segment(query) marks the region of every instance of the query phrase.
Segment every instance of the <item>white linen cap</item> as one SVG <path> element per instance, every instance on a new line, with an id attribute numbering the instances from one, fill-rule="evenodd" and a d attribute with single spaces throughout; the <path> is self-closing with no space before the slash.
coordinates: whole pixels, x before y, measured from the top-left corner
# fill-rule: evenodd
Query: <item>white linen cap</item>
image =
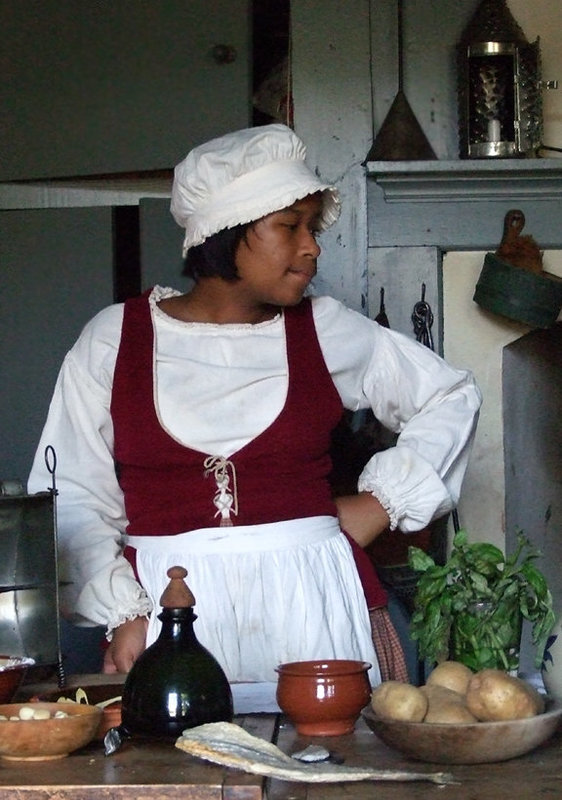
<path id="1" fill-rule="evenodd" d="M 233 132 L 210 141 L 192 150 L 183 161 L 175 167 L 171 199 L 171 213 L 178 224 L 186 229 L 183 250 L 184 257 L 190 247 L 200 244 L 212 235 L 226 228 L 255 221 L 266 215 L 280 210 L 313 193 L 322 192 L 324 200 L 320 223 L 322 231 L 337 221 L 340 209 L 339 193 L 336 188 L 321 181 L 305 163 L 306 149 L 304 144 L 290 128 L 282 124 L 271 124 Z"/>

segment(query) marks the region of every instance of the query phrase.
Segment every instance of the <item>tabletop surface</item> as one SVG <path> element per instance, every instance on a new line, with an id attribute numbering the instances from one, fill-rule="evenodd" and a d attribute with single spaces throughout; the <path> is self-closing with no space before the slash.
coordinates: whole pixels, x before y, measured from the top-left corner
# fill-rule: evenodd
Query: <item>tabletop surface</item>
<path id="1" fill-rule="evenodd" d="M 440 787 L 426 782 L 377 782 L 376 790 L 372 782 L 337 784 L 309 784 L 272 780 L 263 781 L 260 777 L 202 762 L 175 748 L 172 742 L 130 739 L 116 754 L 105 757 L 101 742 L 94 743 L 60 760 L 40 762 L 0 761 L 0 800 L 107 800 L 167 800 L 180 797 L 195 800 L 340 800 L 365 800 L 376 796 L 377 800 L 422 800 L 450 798 L 454 800 L 535 800 L 539 797 L 560 797 L 562 793 L 562 731 L 558 731 L 551 740 L 528 755 L 502 763 L 464 766 L 423 764 L 404 758 L 384 745 L 360 719 L 353 735 L 321 739 L 310 739 L 297 736 L 292 725 L 282 719 L 277 731 L 277 744 L 289 754 L 311 742 L 320 743 L 344 759 L 347 765 L 429 772 L 449 771 L 458 782 L 451 786 Z M 261 714 L 235 718 L 236 722 L 253 734 L 269 740 L 275 737 L 277 719 L 275 715 Z"/>
<path id="2" fill-rule="evenodd" d="M 353 733 L 347 736 L 313 739 L 298 736 L 289 721 L 273 714 L 251 714 L 237 717 L 234 721 L 256 736 L 274 742 L 289 755 L 311 743 L 320 744 L 343 759 L 346 765 L 423 772 L 445 771 L 453 774 L 456 784 L 442 787 L 426 782 L 370 782 L 308 784 L 267 779 L 201 761 L 176 748 L 173 741 L 156 741 L 134 738 L 125 742 L 117 753 L 105 757 L 102 742 L 98 741 L 60 760 L 37 762 L 0 760 L 0 800 L 163 800 L 178 798 L 196 800 L 358 800 L 444 800 L 535 800 L 540 797 L 555 799 L 562 796 L 562 726 L 550 740 L 527 755 L 501 763 L 464 766 L 431 764 L 413 761 L 384 745 L 360 718 Z"/>
<path id="3" fill-rule="evenodd" d="M 443 771 L 451 774 L 457 783 L 441 787 L 427 782 L 376 782 L 346 783 L 344 792 L 341 784 L 293 784 L 289 785 L 280 781 L 268 782 L 266 800 L 362 800 L 423 800 L 536 800 L 540 798 L 562 798 L 562 728 L 546 743 L 527 755 L 501 763 L 462 766 L 423 763 L 408 758 L 383 744 L 361 719 L 352 735 L 326 740 L 314 740 L 345 759 L 347 765 L 429 772 Z M 313 740 L 297 738 L 292 724 L 282 721 L 277 736 L 277 744 L 284 752 L 291 753 Z"/>

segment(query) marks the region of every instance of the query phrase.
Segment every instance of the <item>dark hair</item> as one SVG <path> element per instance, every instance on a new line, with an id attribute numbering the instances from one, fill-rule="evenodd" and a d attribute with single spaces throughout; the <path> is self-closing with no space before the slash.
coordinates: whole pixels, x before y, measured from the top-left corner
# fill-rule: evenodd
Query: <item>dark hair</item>
<path id="1" fill-rule="evenodd" d="M 244 239 L 247 230 L 252 223 L 246 223 L 230 228 L 226 228 L 211 236 L 201 244 L 190 248 L 184 260 L 183 275 L 190 277 L 197 281 L 201 278 L 210 277 L 220 277 L 228 281 L 234 281 L 239 278 L 235 261 L 238 245 Z"/>

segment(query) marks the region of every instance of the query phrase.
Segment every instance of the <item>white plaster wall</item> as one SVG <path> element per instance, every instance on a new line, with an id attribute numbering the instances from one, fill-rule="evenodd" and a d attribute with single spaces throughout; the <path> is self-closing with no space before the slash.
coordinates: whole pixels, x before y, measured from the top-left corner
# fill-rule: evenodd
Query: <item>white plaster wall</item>
<path id="1" fill-rule="evenodd" d="M 505 527 L 504 510 L 505 484 L 503 462 L 502 383 L 501 379 L 502 351 L 505 346 L 531 330 L 528 326 L 489 313 L 473 302 L 472 297 L 485 257 L 484 252 L 452 252 L 445 255 L 443 263 L 444 333 L 444 357 L 452 363 L 472 370 L 483 393 L 483 404 L 472 455 L 466 475 L 459 507 L 460 524 L 469 532 L 471 540 L 492 542 L 503 549 L 505 543 Z M 544 258 L 544 268 L 551 273 L 562 275 L 562 251 L 546 251 Z"/>

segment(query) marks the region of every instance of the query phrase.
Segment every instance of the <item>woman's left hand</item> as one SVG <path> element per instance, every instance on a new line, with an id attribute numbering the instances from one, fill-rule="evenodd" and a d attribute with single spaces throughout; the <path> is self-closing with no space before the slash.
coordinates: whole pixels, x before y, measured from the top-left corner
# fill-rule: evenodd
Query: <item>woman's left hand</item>
<path id="1" fill-rule="evenodd" d="M 341 528 L 362 547 L 366 547 L 381 533 L 389 527 L 390 521 L 389 516 L 377 499 L 370 492 L 362 492 L 355 495 L 346 495 L 335 499 Z"/>

